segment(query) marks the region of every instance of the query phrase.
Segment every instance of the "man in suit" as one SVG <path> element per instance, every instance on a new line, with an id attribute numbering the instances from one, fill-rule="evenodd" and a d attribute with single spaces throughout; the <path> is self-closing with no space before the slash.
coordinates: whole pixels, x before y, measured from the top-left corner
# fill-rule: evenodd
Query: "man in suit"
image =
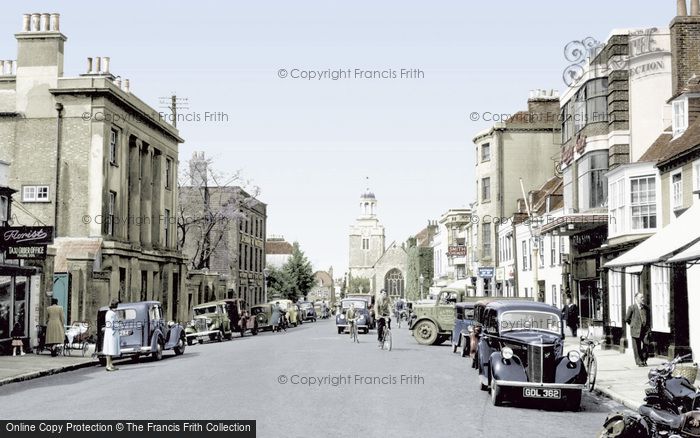
<path id="1" fill-rule="evenodd" d="M 579 323 L 579 313 L 577 305 L 573 303 L 570 297 L 568 297 L 565 305 L 562 310 L 563 317 L 566 324 L 570 329 L 573 337 L 577 337 L 577 331 Z"/>
<path id="2" fill-rule="evenodd" d="M 650 316 L 648 307 L 644 303 L 645 299 L 643 293 L 638 293 L 635 298 L 636 303 L 628 307 L 625 321 L 630 327 L 630 332 L 633 341 L 632 343 L 635 359 L 637 366 L 646 366 L 648 355 L 645 339 L 650 329 Z"/>

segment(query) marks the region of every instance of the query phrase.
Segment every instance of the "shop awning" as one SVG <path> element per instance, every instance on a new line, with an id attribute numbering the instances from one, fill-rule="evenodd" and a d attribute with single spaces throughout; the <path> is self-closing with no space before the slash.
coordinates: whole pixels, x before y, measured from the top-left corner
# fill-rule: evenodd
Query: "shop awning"
<path id="1" fill-rule="evenodd" d="M 700 204 L 694 204 L 674 221 L 635 247 L 604 265 L 609 268 L 637 265 L 644 265 L 667 260 L 700 240 L 700 229 L 697 225 L 700 221 Z"/>
<path id="2" fill-rule="evenodd" d="M 472 284 L 471 279 L 461 279 L 450 283 L 447 287 L 449 288 L 458 289 L 466 291 L 469 288 L 473 288 Z"/>
<path id="3" fill-rule="evenodd" d="M 683 262 L 692 261 L 700 259 L 700 242 L 698 242 L 684 250 L 668 260 L 670 262 Z"/>

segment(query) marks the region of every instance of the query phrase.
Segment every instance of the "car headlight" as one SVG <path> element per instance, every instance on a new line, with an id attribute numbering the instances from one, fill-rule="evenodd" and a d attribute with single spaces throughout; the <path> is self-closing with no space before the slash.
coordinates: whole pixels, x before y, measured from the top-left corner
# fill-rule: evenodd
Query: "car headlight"
<path id="1" fill-rule="evenodd" d="M 503 347 L 501 351 L 502 357 L 507 360 L 508 360 L 512 359 L 513 355 L 513 350 L 509 347 Z"/>
<path id="2" fill-rule="evenodd" d="M 340 317 L 340 319 L 345 319 L 345 316 L 341 314 Z"/>
<path id="3" fill-rule="evenodd" d="M 580 352 L 576 350 L 572 350 L 568 352 L 567 357 L 569 360 L 570 361 L 574 363 L 578 362 L 580 359 Z"/>

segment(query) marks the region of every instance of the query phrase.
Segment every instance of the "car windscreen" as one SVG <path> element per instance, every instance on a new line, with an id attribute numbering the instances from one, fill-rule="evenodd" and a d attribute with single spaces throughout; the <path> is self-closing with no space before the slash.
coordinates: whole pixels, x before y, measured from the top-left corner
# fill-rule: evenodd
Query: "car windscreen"
<path id="1" fill-rule="evenodd" d="M 208 306 L 206 307 L 202 307 L 194 308 L 194 314 L 197 315 L 201 315 L 205 314 L 216 313 L 216 306 Z"/>
<path id="2" fill-rule="evenodd" d="M 355 301 L 343 301 L 342 304 L 342 309 L 346 309 L 350 307 L 351 303 L 354 303 L 354 307 L 357 309 L 363 309 L 367 308 L 367 302 L 363 300 L 359 300 Z"/>
<path id="3" fill-rule="evenodd" d="M 136 318 L 137 313 L 135 309 L 118 309 L 115 311 L 117 315 L 119 320 L 123 321 L 130 320 L 135 320 Z"/>
<path id="4" fill-rule="evenodd" d="M 264 307 L 253 307 L 251 310 L 251 314 L 254 315 L 255 315 L 266 312 Z"/>
<path id="5" fill-rule="evenodd" d="M 561 323 L 560 316 L 554 313 L 541 311 L 519 310 L 502 312 L 499 316 L 499 328 L 501 333 L 520 330 L 539 330 L 558 334 L 561 333 Z"/>

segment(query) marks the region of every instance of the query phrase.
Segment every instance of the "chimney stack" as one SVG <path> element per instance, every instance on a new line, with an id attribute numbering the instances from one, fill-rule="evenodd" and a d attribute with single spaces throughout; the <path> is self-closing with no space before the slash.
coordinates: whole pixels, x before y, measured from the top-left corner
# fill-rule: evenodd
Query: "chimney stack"
<path id="1" fill-rule="evenodd" d="M 696 16 L 700 15 L 700 0 L 691 0 L 690 15 L 692 16 Z"/>
<path id="2" fill-rule="evenodd" d="M 688 80 L 695 74 L 700 72 L 700 0 L 691 0 L 691 11 L 690 15 L 686 14 L 686 2 L 683 0 L 678 0 L 679 15 L 671 21 L 670 28 L 671 37 L 672 67 L 672 96 L 676 96 L 682 93 L 687 84 Z"/>

